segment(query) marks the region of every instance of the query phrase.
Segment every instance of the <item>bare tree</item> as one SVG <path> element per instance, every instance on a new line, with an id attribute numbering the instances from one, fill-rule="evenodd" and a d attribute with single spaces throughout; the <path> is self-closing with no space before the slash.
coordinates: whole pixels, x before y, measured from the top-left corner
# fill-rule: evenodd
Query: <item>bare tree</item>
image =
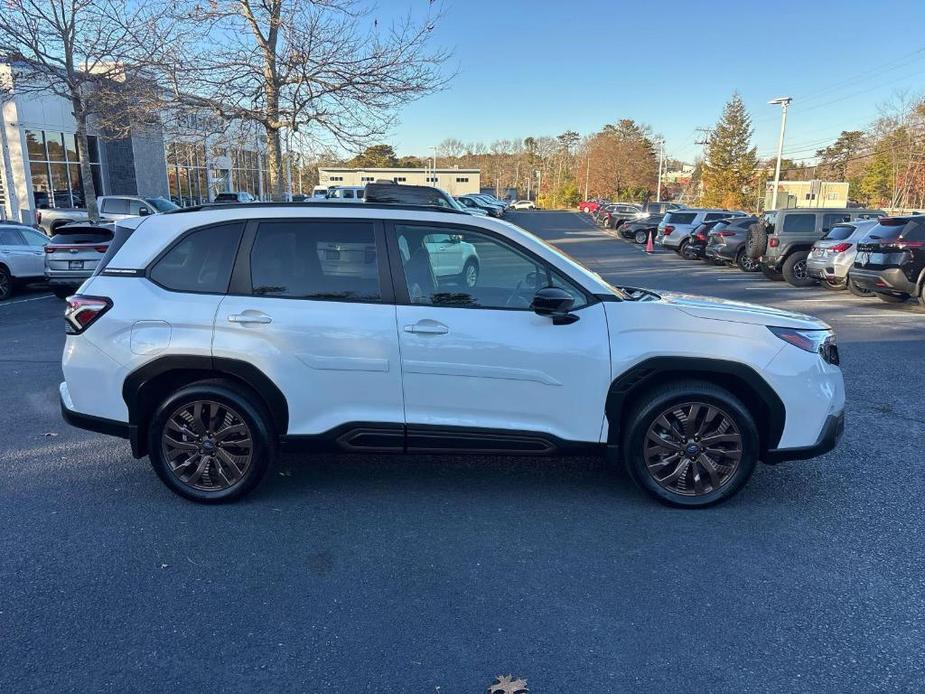
<path id="1" fill-rule="evenodd" d="M 443 87 L 447 80 L 441 70 L 449 54 L 445 50 L 429 50 L 430 36 L 440 16 L 438 9 L 416 22 L 411 16 L 382 28 L 375 16 L 354 0 L 162 0 L 161 10 L 176 19 L 187 37 L 182 47 L 173 47 L 160 58 L 174 101 L 207 109 L 227 120 L 250 121 L 259 124 L 265 134 L 267 161 L 273 198 L 280 199 L 284 191 L 282 132 L 311 132 L 332 137 L 339 145 L 355 150 L 386 134 L 394 123 L 397 107 Z"/>
<path id="2" fill-rule="evenodd" d="M 108 120 L 106 116 L 117 111 L 113 106 L 114 100 L 138 105 L 138 100 L 129 96 L 127 92 L 141 83 L 136 72 L 141 67 L 136 50 L 140 45 L 152 46 L 142 36 L 151 24 L 151 15 L 137 4 L 115 0 L 4 0 L 0 18 L 0 53 L 9 61 L 11 72 L 5 83 L 0 83 L 0 100 L 32 94 L 53 94 L 69 101 L 76 126 L 84 200 L 91 219 L 97 216 L 96 194 L 88 155 L 87 132 L 88 121 L 92 116 L 111 128 L 131 127 L 132 117 L 122 110 L 118 120 Z"/>

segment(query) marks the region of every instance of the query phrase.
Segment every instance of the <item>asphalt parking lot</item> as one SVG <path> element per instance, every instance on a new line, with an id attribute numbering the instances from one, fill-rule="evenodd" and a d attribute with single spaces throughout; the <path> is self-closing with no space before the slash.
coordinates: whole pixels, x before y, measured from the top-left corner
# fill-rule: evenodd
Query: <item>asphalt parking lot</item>
<path id="1" fill-rule="evenodd" d="M 258 492 L 236 505 L 203 508 L 170 494 L 145 461 L 133 461 L 126 442 L 68 428 L 60 419 L 57 400 L 63 332 L 60 302 L 36 288 L 0 306 L 0 691 L 127 691 L 482 692 L 498 673 L 525 677 L 532 692 L 773 692 L 922 691 L 925 680 L 925 474 L 925 315 L 910 304 L 896 307 L 818 288 L 806 290 L 659 252 L 651 256 L 596 229 L 582 214 L 537 211 L 508 217 L 564 249 L 612 282 L 768 304 L 818 315 L 837 328 L 848 393 L 848 428 L 841 446 L 821 459 L 760 467 L 744 491 L 724 506 L 697 512 L 661 508 L 596 460 L 417 456 L 285 459 Z"/>

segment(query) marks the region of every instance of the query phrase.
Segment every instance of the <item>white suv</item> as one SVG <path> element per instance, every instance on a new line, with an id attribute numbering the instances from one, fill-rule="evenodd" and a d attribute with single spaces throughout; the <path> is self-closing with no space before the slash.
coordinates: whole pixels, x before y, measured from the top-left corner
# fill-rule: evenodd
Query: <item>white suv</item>
<path id="1" fill-rule="evenodd" d="M 259 484 L 280 447 L 319 450 L 540 455 L 594 451 L 623 459 L 634 480 L 656 499 L 679 506 L 704 506 L 732 496 L 746 483 L 757 463 L 814 457 L 833 449 L 843 429 L 844 387 L 832 330 L 811 317 L 756 306 L 614 287 L 518 226 L 452 210 L 372 203 L 330 203 L 223 205 L 129 220 L 134 232 L 119 226 L 104 268 L 69 300 L 60 395 L 64 417 L 75 426 L 128 438 L 136 458 L 148 454 L 160 478 L 177 493 L 200 502 L 238 499 Z M 477 261 L 478 273 L 456 272 L 467 258 Z M 356 272 L 361 249 L 373 272 Z M 355 249 L 345 256 L 328 255 L 332 245 Z"/>

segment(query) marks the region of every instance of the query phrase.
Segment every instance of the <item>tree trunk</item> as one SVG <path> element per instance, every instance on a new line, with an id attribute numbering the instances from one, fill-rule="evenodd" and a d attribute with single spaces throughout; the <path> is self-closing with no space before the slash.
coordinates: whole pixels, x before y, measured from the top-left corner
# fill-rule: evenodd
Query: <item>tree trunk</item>
<path id="1" fill-rule="evenodd" d="M 286 190 L 283 163 L 282 148 L 280 130 L 269 126 L 265 126 L 266 131 L 267 167 L 270 180 L 270 195 L 272 201 L 286 201 Z"/>
<path id="2" fill-rule="evenodd" d="M 86 113 L 82 107 L 81 99 L 79 94 L 74 94 L 72 98 L 73 112 L 77 125 L 77 136 L 80 162 L 79 162 L 84 201 L 88 216 L 92 220 L 98 219 L 99 215 L 97 200 L 97 192 L 95 188 L 90 161 L 90 151 L 88 146 Z"/>

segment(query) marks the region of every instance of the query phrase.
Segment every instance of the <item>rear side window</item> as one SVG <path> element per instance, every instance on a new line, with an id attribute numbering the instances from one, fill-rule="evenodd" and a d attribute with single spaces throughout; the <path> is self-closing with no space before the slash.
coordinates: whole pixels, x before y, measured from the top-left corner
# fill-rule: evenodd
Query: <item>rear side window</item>
<path id="1" fill-rule="evenodd" d="M 855 227 L 846 225 L 838 225 L 831 228 L 825 238 L 828 240 L 844 240 L 850 237 L 855 232 Z"/>
<path id="2" fill-rule="evenodd" d="M 11 229 L 0 229 L 0 245 L 26 245 L 20 236 L 18 231 Z"/>
<path id="3" fill-rule="evenodd" d="M 380 301 L 381 296 L 377 247 L 372 222 L 297 221 L 261 222 L 250 256 L 252 292 L 260 296 L 323 300 L 360 301 Z"/>
<path id="4" fill-rule="evenodd" d="M 691 224 L 694 220 L 697 214 L 693 212 L 671 212 L 666 217 L 665 222 L 669 224 Z"/>
<path id="5" fill-rule="evenodd" d="M 815 231 L 816 214 L 787 214 L 784 219 L 782 233 L 810 233 Z"/>
<path id="6" fill-rule="evenodd" d="M 128 199 L 120 198 L 108 198 L 103 200 L 103 208 L 101 212 L 109 214 L 130 214 L 130 202 Z"/>
<path id="7" fill-rule="evenodd" d="M 191 232 L 154 263 L 149 274 L 151 280 L 168 290 L 201 293 L 226 293 L 243 227 L 240 223 L 229 223 L 204 228 Z"/>
<path id="8" fill-rule="evenodd" d="M 719 213 L 708 213 L 705 217 L 705 221 L 712 221 L 729 217 L 731 215 L 727 212 L 723 212 Z"/>
<path id="9" fill-rule="evenodd" d="M 843 213 L 830 213 L 823 215 L 823 222 L 822 231 L 827 231 L 837 224 L 850 221 L 851 217 L 849 214 Z"/>

